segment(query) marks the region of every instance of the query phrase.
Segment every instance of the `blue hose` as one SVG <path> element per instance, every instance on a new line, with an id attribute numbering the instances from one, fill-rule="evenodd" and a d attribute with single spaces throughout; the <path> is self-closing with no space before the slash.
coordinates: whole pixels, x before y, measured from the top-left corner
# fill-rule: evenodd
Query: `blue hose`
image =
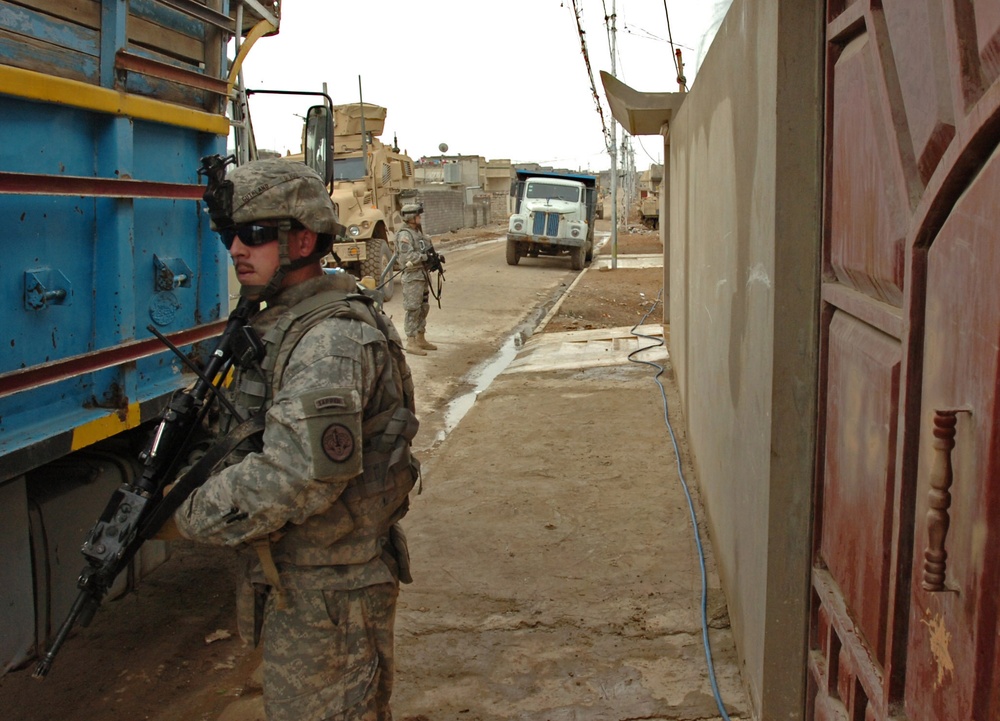
<path id="1" fill-rule="evenodd" d="M 663 339 L 635 332 L 637 327 L 643 324 L 660 302 L 663 290 L 661 287 L 654 302 L 640 320 L 631 329 L 632 335 L 653 341 L 655 344 L 639 348 L 628 355 L 628 361 L 648 365 L 658 369 L 654 379 L 660 388 L 663 405 L 665 422 L 672 442 L 680 480 L 686 497 L 699 558 L 701 577 L 701 617 L 703 642 L 711 686 L 718 710 L 725 721 L 730 721 L 718 688 L 709 639 L 707 609 L 707 575 L 704 552 L 700 536 L 695 509 L 688 485 L 683 472 L 677 440 L 669 419 L 668 407 L 665 389 L 659 378 L 665 369 L 657 363 L 633 358 L 636 354 L 664 345 Z"/>

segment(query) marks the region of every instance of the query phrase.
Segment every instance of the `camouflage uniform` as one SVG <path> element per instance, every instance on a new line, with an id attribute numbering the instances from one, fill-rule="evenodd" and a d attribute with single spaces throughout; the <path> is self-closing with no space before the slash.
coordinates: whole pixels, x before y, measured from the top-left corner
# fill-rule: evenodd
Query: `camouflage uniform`
<path id="1" fill-rule="evenodd" d="M 399 255 L 399 261 L 404 267 L 401 276 L 403 287 L 403 306 L 405 311 L 404 326 L 404 334 L 409 338 L 425 332 L 429 307 L 429 288 L 425 267 L 431 242 L 421 230 L 406 226 L 397 231 L 396 244 Z"/>
<path id="2" fill-rule="evenodd" d="M 263 607 L 264 698 L 269 721 L 321 721 L 327 719 L 391 719 L 389 704 L 393 674 L 393 627 L 399 580 L 409 581 L 408 559 L 398 522 L 406 512 L 419 466 L 408 450 L 418 425 L 413 410 L 412 382 L 392 323 L 367 299 L 353 292 L 357 285 L 349 275 L 339 274 L 312 278 L 278 291 L 251 323 L 266 348 L 263 360 L 237 369 L 230 395 L 243 417 L 264 411 L 263 451 L 243 451 L 233 463 L 211 475 L 179 508 L 174 519 L 183 537 L 241 550 L 249 581 L 257 590 L 270 589 Z M 220 425 L 224 431 L 233 421 L 224 416 Z"/>

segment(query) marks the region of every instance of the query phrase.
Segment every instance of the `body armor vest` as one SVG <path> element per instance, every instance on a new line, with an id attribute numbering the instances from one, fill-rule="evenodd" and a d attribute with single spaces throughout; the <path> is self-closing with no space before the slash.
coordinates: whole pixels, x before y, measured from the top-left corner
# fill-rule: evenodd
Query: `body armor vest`
<path id="1" fill-rule="evenodd" d="M 414 413 L 413 382 L 396 332 L 370 297 L 338 289 L 339 280 L 327 275 L 316 293 L 289 307 L 269 307 L 254 324 L 265 346 L 265 357 L 258 367 L 241 368 L 236 380 L 236 405 L 254 414 L 269 408 L 279 388 L 289 358 L 302 337 L 319 323 L 332 317 L 364 322 L 384 335 L 388 354 L 374 392 L 363 412 L 362 439 L 363 472 L 351 480 L 330 508 L 298 525 L 288 525 L 270 545 L 275 563 L 299 566 L 330 566 L 364 564 L 380 556 L 388 539 L 390 526 L 404 516 L 408 509 L 408 496 L 419 474 L 419 463 L 410 453 L 410 444 L 420 426 Z"/>

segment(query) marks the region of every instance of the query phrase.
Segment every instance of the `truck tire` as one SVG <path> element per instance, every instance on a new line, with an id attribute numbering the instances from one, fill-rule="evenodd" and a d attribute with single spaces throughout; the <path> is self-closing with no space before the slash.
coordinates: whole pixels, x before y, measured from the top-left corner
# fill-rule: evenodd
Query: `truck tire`
<path id="1" fill-rule="evenodd" d="M 378 282 L 383 270 L 390 260 L 392 255 L 386 240 L 379 238 L 372 238 L 366 242 L 366 260 L 361 262 L 361 277 L 369 276 Z M 394 293 L 394 280 L 390 273 L 390 278 L 381 290 L 386 301 L 390 300 Z"/>
<path id="2" fill-rule="evenodd" d="M 571 249 L 571 268 L 574 270 L 582 270 L 584 266 L 586 250 L 585 246 L 582 245 Z"/>
<path id="3" fill-rule="evenodd" d="M 506 261 L 508 265 L 515 266 L 517 265 L 521 256 L 517 242 L 512 240 L 507 240 L 506 253 Z"/>

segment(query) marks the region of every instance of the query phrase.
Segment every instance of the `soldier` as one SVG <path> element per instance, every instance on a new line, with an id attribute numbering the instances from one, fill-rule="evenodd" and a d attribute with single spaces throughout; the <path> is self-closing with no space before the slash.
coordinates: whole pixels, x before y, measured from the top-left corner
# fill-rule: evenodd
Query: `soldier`
<path id="1" fill-rule="evenodd" d="M 327 719 L 391 719 L 389 703 L 393 679 L 393 631 L 399 581 L 409 582 L 409 559 L 399 524 L 420 469 L 409 449 L 418 426 L 413 404 L 413 385 L 396 330 L 374 301 L 358 292 L 356 281 L 346 273 L 325 274 L 319 262 L 342 227 L 319 175 L 303 164 L 277 159 L 256 161 L 234 169 L 216 190 L 212 220 L 233 260 L 243 294 L 267 304 L 251 321 L 263 353 L 239 366 L 232 386 L 234 406 L 245 417 L 263 415 L 262 449 L 245 451 L 237 461 L 211 475 L 174 514 L 175 531 L 185 538 L 239 549 L 245 553 L 249 581 L 256 591 L 254 641 L 262 634 L 264 705 L 270 721 L 319 721 Z"/>
<path id="2" fill-rule="evenodd" d="M 399 261 L 402 265 L 403 306 L 405 311 L 404 332 L 407 337 L 406 348 L 408 353 L 425 356 L 427 350 L 437 350 L 437 346 L 425 338 L 426 320 L 429 310 L 429 296 L 430 284 L 427 263 L 432 243 L 422 230 L 421 219 L 424 210 L 422 203 L 408 203 L 401 208 L 401 215 L 406 225 L 397 232 L 396 241 L 399 257 Z"/>

